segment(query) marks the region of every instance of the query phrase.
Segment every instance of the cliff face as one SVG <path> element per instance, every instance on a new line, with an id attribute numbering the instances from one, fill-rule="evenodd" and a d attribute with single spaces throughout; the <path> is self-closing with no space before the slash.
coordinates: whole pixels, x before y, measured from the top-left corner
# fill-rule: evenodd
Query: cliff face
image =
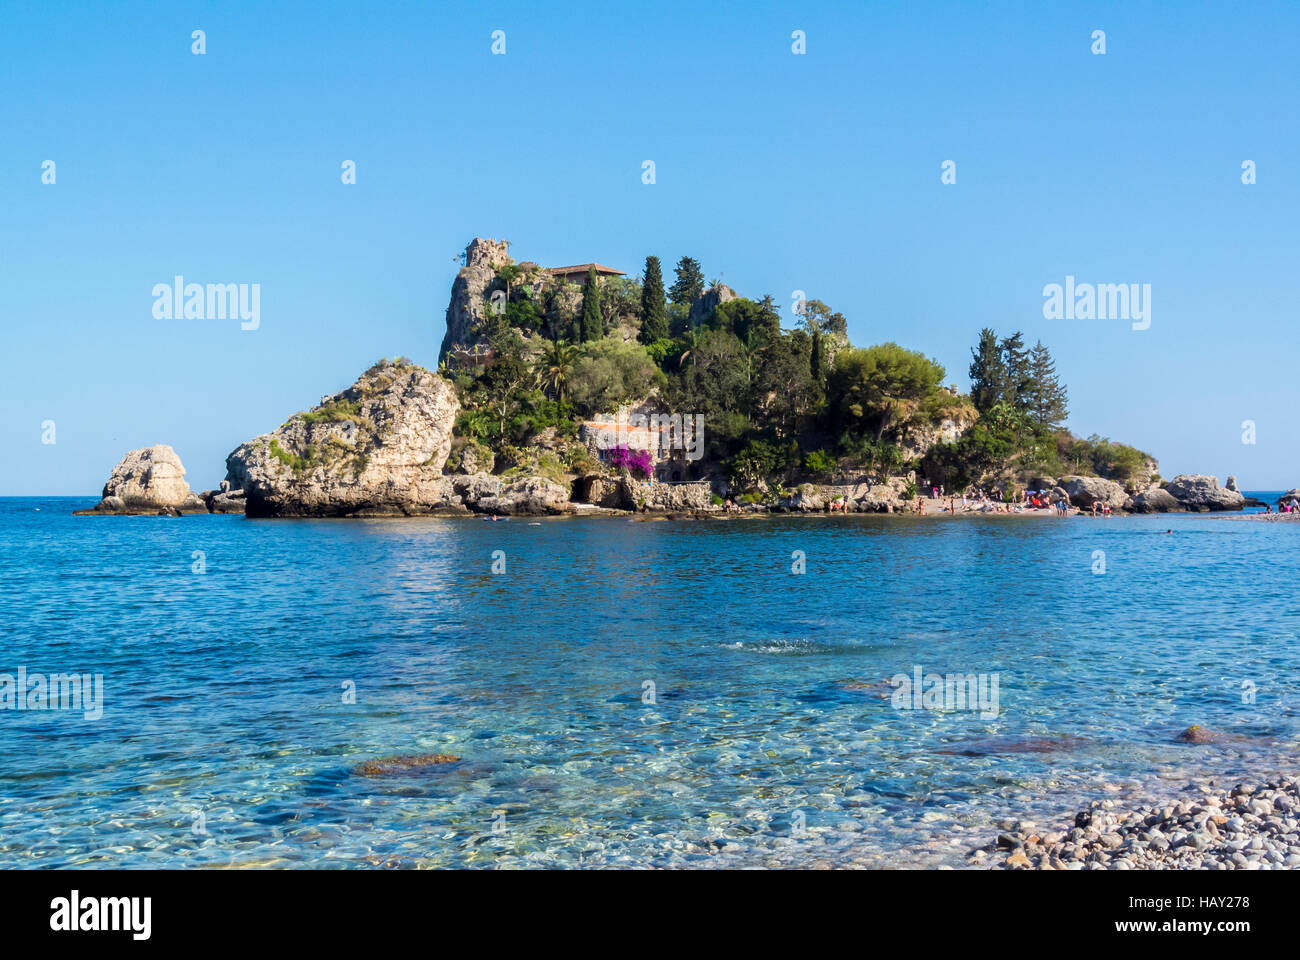
<path id="1" fill-rule="evenodd" d="M 293 416 L 277 430 L 240 445 L 227 457 L 227 479 L 232 489 L 244 489 L 248 516 L 358 516 L 409 515 L 461 508 L 449 479 L 442 475 L 459 406 L 451 385 L 434 373 L 406 362 L 383 362 L 371 368 L 348 389 L 325 399 L 313 410 Z"/>
<path id="2" fill-rule="evenodd" d="M 493 285 L 496 268 L 514 263 L 508 255 L 508 242 L 492 239 L 474 238 L 465 250 L 466 261 L 453 284 L 450 302 L 446 314 L 446 331 L 439 355 L 440 362 L 455 345 L 471 346 L 477 338 L 472 331 L 482 316 L 483 298 Z"/>

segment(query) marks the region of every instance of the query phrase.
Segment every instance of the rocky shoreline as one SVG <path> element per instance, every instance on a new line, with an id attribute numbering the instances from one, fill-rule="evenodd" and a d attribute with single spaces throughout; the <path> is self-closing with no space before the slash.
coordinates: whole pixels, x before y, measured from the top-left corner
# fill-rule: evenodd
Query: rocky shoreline
<path id="1" fill-rule="evenodd" d="M 1003 504 L 961 505 L 953 498 L 926 499 L 913 477 L 891 477 L 836 483 L 802 483 L 724 507 L 724 497 L 733 494 L 720 479 L 648 484 L 589 458 L 570 471 L 554 456 L 549 464 L 520 464 L 500 473 L 488 472 L 493 466 L 465 453 L 468 443 L 453 436 L 461 409 L 453 385 L 441 376 L 402 359 L 374 364 L 350 388 L 322 399 L 313 409 L 295 414 L 275 430 L 241 444 L 226 458 L 227 473 L 220 489 L 194 493 L 184 481 L 185 469 L 172 447 L 161 445 L 130 451 L 114 469 L 95 508 L 76 512 L 82 515 L 182 515 L 200 513 L 244 513 L 251 517 L 379 517 L 492 515 L 503 516 L 562 516 L 602 514 L 649 514 L 674 518 L 764 514 L 923 513 L 934 515 L 1009 511 Z M 1064 504 L 1069 511 L 1154 512 L 1238 511 L 1253 504 L 1238 491 L 1233 477 L 1224 488 L 1213 475 L 1185 475 L 1132 492 L 1106 477 L 1069 476 L 1031 480 L 1046 504 Z M 458 441 L 458 456 L 448 459 Z"/>
<path id="2" fill-rule="evenodd" d="M 1069 818 L 1047 827 L 1028 820 L 1001 820 L 996 839 L 969 852 L 966 863 L 973 868 L 1021 870 L 1159 870 L 1170 869 L 1247 870 L 1300 868 L 1300 775 L 1276 775 L 1254 783 L 1240 782 L 1228 788 L 1214 779 L 1195 780 L 1187 786 L 1183 798 L 1141 801 L 1127 805 L 1110 797 L 1095 800 Z M 1195 725 L 1182 735 L 1183 740 L 1196 743 L 1219 742 L 1220 736 Z"/>

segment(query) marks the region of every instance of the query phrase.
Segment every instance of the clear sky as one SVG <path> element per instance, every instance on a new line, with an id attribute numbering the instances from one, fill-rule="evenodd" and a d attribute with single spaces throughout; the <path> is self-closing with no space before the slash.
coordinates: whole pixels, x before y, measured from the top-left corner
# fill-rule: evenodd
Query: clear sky
<path id="1" fill-rule="evenodd" d="M 843 311 L 856 345 L 893 340 L 936 357 L 964 390 L 970 349 L 982 325 L 1046 342 L 1071 392 L 1070 428 L 1135 444 L 1160 458 L 1163 473 L 1235 474 L 1248 490 L 1300 486 L 1296 301 L 1300 183 L 1300 3 L 590 3 L 0 4 L 0 296 L 3 470 L 0 495 L 95 494 L 126 450 L 159 442 L 176 447 L 195 490 L 217 485 L 229 450 L 347 385 L 376 358 L 401 354 L 435 365 L 456 256 L 474 235 L 510 238 L 515 256 L 551 265 L 596 261 L 635 273 L 651 253 L 669 268 L 685 253 L 744 295 L 771 293 L 788 309 L 795 289 Z M 193 283 L 260 283 L 260 328 L 246 332 L 236 320 L 155 320 L 152 288 L 180 274 Z M 1151 284 L 1151 329 L 1135 331 L 1126 320 L 1044 320 L 1044 284 L 1078 282 Z M 506 31 L 506 55 L 491 53 L 493 30 Z M 356 161 L 357 184 L 341 183 L 343 161 Z M 943 161 L 956 162 L 957 183 L 940 183 Z M 806 32 L 806 55 L 792 54 L 792 31 Z M 194 29 L 206 31 L 206 54 L 191 53 Z M 656 162 L 656 184 L 642 184 L 642 161 Z M 1242 443 L 1242 421 L 1255 421 L 1257 443 Z M 1244 160 L 1255 161 L 1257 184 L 1242 184 Z M 1106 31 L 1106 54 L 1090 52 L 1097 29 Z M 45 160 L 56 162 L 54 185 L 41 183 Z M 41 443 L 45 420 L 55 421 L 55 444 Z"/>

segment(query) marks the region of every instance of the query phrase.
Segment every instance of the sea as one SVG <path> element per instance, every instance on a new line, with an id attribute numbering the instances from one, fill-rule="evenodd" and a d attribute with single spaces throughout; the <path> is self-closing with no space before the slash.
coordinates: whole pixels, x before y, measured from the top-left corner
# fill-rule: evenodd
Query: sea
<path id="1" fill-rule="evenodd" d="M 609 517 L 539 519 L 251 520 L 242 516 L 72 517 L 92 498 L 0 498 L 0 868 L 396 868 L 971 867 L 969 855 L 1014 821 L 1064 825 L 1089 801 L 1162 802 L 1196 789 L 1300 769 L 1300 523 L 1261 523 L 1237 515 L 904 517 L 879 515 L 742 517 L 696 521 Z M 1194 724 L 1214 732 L 1214 743 L 1187 743 L 1179 735 Z"/>

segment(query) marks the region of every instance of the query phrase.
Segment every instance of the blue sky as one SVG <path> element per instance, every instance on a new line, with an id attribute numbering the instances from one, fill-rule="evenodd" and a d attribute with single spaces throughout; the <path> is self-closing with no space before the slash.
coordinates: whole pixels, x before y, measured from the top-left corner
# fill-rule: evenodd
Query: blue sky
<path id="1" fill-rule="evenodd" d="M 636 273 L 648 253 L 671 265 L 685 253 L 746 296 L 770 292 L 787 306 L 797 288 L 845 313 L 855 344 L 893 340 L 936 357 L 964 390 L 970 347 L 982 325 L 1046 342 L 1071 392 L 1070 428 L 1136 444 L 1160 458 L 1163 473 L 1210 472 L 1254 489 L 1300 486 L 1295 358 L 1300 76 L 1300 3 L 979 4 L 975 3 L 679 4 L 21 4 L 0 5 L 0 365 L 5 401 L 0 437 L 12 458 L 0 495 L 95 494 L 125 450 L 162 441 L 177 448 L 196 490 L 217 485 L 229 450 L 346 385 L 380 355 L 435 364 L 456 256 L 474 235 L 510 238 L 516 256 L 551 266 L 595 260 Z M 1137 332 L 1125 320 L 1044 320 L 1042 288 L 1069 275 L 1088 282 L 1152 284 L 1152 327 Z M 155 320 L 151 289 L 178 274 L 199 283 L 261 283 L 261 328 L 244 332 L 234 320 Z M 342 161 L 357 162 L 357 185 L 340 183 Z M 957 184 L 940 184 L 942 161 L 957 162 Z M 1241 184 L 1242 161 L 1256 161 L 1258 183 Z M 192 30 L 206 31 L 206 54 L 191 54 Z M 807 54 L 791 54 L 793 30 L 806 31 Z M 506 31 L 506 55 L 490 53 L 495 29 Z M 1106 31 L 1106 55 L 1090 53 L 1095 29 Z M 43 161 L 56 161 L 57 183 L 41 184 Z M 1242 444 L 1242 421 L 1256 422 L 1257 443 Z M 56 421 L 56 444 L 41 444 L 44 420 Z M 656 162 L 656 184 L 640 182 L 645 159 Z"/>

